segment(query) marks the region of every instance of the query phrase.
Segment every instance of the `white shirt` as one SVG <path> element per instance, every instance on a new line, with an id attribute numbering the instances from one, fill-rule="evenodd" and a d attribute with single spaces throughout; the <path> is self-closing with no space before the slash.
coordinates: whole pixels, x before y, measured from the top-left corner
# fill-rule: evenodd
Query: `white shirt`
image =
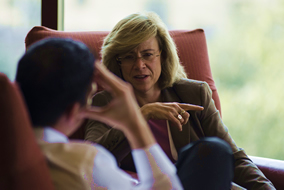
<path id="1" fill-rule="evenodd" d="M 96 187 L 100 187 L 102 189 L 114 189 L 118 190 L 123 189 L 123 190 L 134 189 L 141 189 L 145 190 L 150 189 L 183 189 L 179 179 L 176 174 L 176 168 L 171 162 L 158 144 L 155 144 L 147 148 L 140 149 L 136 149 L 132 150 L 132 154 L 139 178 L 139 182 L 133 178 L 125 172 L 118 167 L 116 161 L 114 157 L 110 152 L 100 145 L 96 144 L 92 144 L 98 151 L 94 159 L 93 173 L 92 171 L 93 181 Z M 69 143 L 68 137 L 63 134 L 50 127 L 45 127 L 43 132 L 43 136 L 41 136 L 41 140 L 50 143 Z M 97 189 L 91 187 L 89 189 Z"/>

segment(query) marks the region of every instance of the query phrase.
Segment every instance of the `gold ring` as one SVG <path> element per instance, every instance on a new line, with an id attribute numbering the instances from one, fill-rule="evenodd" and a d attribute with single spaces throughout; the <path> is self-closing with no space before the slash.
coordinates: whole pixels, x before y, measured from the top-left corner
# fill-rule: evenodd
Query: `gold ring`
<path id="1" fill-rule="evenodd" d="M 186 111 L 182 109 L 180 113 L 180 115 L 183 115 Z"/>
<path id="2" fill-rule="evenodd" d="M 176 117 L 180 120 L 182 119 L 182 116 L 180 114 Z"/>

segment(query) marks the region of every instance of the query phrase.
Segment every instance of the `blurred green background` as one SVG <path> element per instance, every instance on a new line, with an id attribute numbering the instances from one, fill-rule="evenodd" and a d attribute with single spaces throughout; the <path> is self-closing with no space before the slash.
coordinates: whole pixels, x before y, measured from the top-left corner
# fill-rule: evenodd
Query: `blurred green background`
<path id="1" fill-rule="evenodd" d="M 282 102 L 284 98 L 284 93 L 283 89 L 284 83 L 284 0 L 201 0 L 197 1 L 189 0 L 99 0 L 66 0 L 64 6 L 64 27 L 66 31 L 85 30 L 110 30 L 122 18 L 132 13 L 145 10 L 156 11 L 167 25 L 169 29 L 188 29 L 203 28 L 206 35 L 210 60 L 213 74 L 221 101 L 223 120 L 233 138 L 239 147 L 244 148 L 247 154 L 284 160 L 284 107 Z M 14 80 L 17 62 L 24 52 L 24 38 L 28 31 L 35 25 L 40 25 L 40 0 L 0 0 L 0 72 L 6 73 L 10 79 Z"/>
<path id="2" fill-rule="evenodd" d="M 208 39 L 211 64 L 221 101 L 222 110 L 224 123 L 228 126 L 230 132 L 238 146 L 245 148 L 246 152 L 251 155 L 276 158 L 284 160 L 284 105 L 282 101 L 284 100 L 284 66 L 284 1 L 263 1 L 255 2 L 245 1 L 235 2 L 231 4 L 226 24 L 226 30 L 220 30 L 216 32 L 214 37 Z"/>

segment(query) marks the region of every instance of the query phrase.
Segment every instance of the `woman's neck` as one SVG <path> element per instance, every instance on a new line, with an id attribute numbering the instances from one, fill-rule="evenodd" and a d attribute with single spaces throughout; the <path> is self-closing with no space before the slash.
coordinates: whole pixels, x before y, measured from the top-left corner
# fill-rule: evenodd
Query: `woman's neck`
<path id="1" fill-rule="evenodd" d="M 160 102 L 162 101 L 161 94 L 161 90 L 158 90 L 146 92 L 140 93 L 142 92 L 138 92 L 134 90 L 134 93 L 138 102 L 139 106 L 141 107 L 146 104 L 156 102 Z"/>

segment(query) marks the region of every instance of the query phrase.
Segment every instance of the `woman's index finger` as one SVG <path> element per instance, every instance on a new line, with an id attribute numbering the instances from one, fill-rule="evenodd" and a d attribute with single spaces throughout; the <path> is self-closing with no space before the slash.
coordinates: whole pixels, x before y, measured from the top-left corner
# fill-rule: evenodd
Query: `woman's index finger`
<path id="1" fill-rule="evenodd" d="M 198 111 L 202 111 L 204 108 L 202 106 L 191 104 L 185 104 L 179 103 L 179 106 L 183 109 L 187 111 L 192 110 Z"/>

